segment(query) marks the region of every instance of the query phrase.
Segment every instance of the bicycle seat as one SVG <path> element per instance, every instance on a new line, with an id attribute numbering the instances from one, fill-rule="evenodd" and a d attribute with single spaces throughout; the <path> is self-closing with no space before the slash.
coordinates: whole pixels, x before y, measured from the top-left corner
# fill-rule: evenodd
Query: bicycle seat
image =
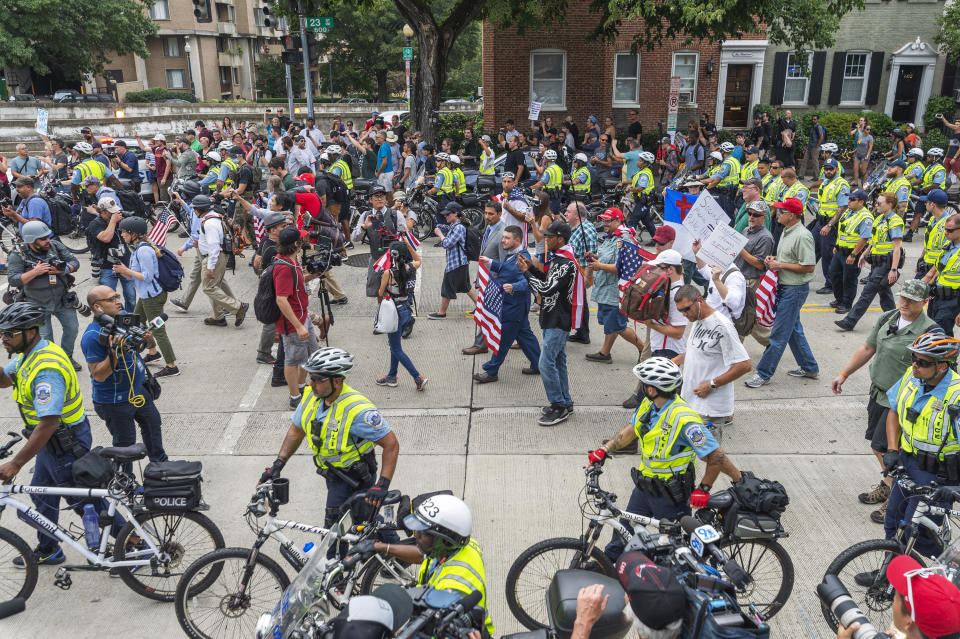
<path id="1" fill-rule="evenodd" d="M 145 445 L 141 443 L 137 443 L 124 447 L 108 447 L 104 448 L 99 451 L 100 456 L 109 459 L 119 462 L 126 462 L 139 460 L 147 457 L 147 451 Z"/>
<path id="2" fill-rule="evenodd" d="M 729 490 L 724 490 L 713 494 L 710 496 L 706 508 L 715 508 L 721 511 L 727 510 L 733 504 L 733 497 Z"/>

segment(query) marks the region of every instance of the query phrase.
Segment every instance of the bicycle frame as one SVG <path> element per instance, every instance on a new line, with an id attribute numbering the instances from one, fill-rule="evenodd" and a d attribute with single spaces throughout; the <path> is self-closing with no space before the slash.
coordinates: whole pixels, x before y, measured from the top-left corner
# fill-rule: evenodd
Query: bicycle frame
<path id="1" fill-rule="evenodd" d="M 96 489 L 15 485 L 0 486 L 0 513 L 9 505 L 17 510 L 27 524 L 36 529 L 45 532 L 76 550 L 92 565 L 101 568 L 119 568 L 149 565 L 154 558 L 159 557 L 160 551 L 154 544 L 150 534 L 136 519 L 133 512 L 128 505 L 111 494 L 109 489 Z M 115 561 L 106 557 L 109 535 L 101 534 L 100 545 L 96 553 L 66 533 L 65 529 L 53 522 L 31 506 L 19 500 L 12 498 L 12 494 L 47 495 L 70 497 L 103 498 L 109 503 L 108 514 L 112 520 L 118 512 L 126 521 L 130 521 L 139 536 L 147 545 L 148 549 L 135 551 L 131 554 L 145 557 L 141 559 Z"/>
<path id="2" fill-rule="evenodd" d="M 914 548 L 918 534 L 911 534 L 905 545 L 902 540 L 906 533 L 918 527 L 927 528 L 937 543 L 939 552 L 945 549 L 952 537 L 952 529 L 950 525 L 950 516 L 960 516 L 960 510 L 956 510 L 933 505 L 921 500 L 917 504 L 909 524 L 902 522 L 897 531 L 895 539 L 904 546 L 904 554 L 910 555 Z M 943 516 L 943 523 L 939 526 L 927 515 Z"/>
<path id="3" fill-rule="evenodd" d="M 587 544 L 585 553 L 588 557 L 597 543 L 604 527 L 610 527 L 625 545 L 633 535 L 632 531 L 619 520 L 624 519 L 643 526 L 660 526 L 659 520 L 649 517 L 620 510 L 616 513 L 606 505 L 601 505 L 598 514 L 591 517 L 587 529 L 580 538 Z"/>

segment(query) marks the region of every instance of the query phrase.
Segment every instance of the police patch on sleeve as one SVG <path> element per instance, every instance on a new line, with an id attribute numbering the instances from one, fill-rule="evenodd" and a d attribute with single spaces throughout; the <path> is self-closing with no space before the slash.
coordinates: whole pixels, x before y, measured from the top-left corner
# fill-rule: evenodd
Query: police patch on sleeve
<path id="1" fill-rule="evenodd" d="M 706 439 L 704 432 L 700 424 L 694 423 L 687 427 L 685 431 L 686 436 L 694 446 L 701 446 L 705 443 Z"/>
<path id="2" fill-rule="evenodd" d="M 50 403 L 52 399 L 52 387 L 50 383 L 43 382 L 37 385 L 34 392 L 35 402 L 38 405 L 46 405 Z"/>
<path id="3" fill-rule="evenodd" d="M 364 415 L 364 423 L 375 429 L 380 429 L 383 425 L 383 420 L 382 416 L 378 410 L 368 410 Z"/>

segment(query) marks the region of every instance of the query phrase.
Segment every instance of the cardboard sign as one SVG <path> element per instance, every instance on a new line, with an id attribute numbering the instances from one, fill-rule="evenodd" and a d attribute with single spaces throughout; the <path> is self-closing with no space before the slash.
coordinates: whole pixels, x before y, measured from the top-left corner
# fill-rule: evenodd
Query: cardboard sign
<path id="1" fill-rule="evenodd" d="M 709 265 L 715 265 L 724 268 L 728 267 L 739 254 L 747 242 L 747 237 L 726 225 L 715 226 L 713 233 L 702 243 L 698 256 Z"/>
<path id="2" fill-rule="evenodd" d="M 540 102 L 531 101 L 528 115 L 528 119 L 532 121 L 538 121 L 539 117 L 542 107 L 542 103 Z"/>
<path id="3" fill-rule="evenodd" d="M 47 110 L 43 109 L 37 109 L 37 115 L 36 128 L 37 132 L 43 135 L 48 135 L 48 121 L 49 115 Z"/>
<path id="4" fill-rule="evenodd" d="M 699 196 L 683 220 L 682 225 L 689 231 L 693 238 L 703 240 L 710 237 L 716 227 L 723 225 L 729 226 L 730 219 L 708 191 L 703 191 Z"/>

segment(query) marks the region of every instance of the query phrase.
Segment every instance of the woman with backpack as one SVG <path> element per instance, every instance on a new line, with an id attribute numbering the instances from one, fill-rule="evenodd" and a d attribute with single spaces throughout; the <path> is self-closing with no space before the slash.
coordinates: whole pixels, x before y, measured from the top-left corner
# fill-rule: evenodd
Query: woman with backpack
<path id="1" fill-rule="evenodd" d="M 404 233 L 401 241 L 394 241 L 389 245 L 390 259 L 390 267 L 382 273 L 378 296 L 378 303 L 388 294 L 396 305 L 398 316 L 397 330 L 387 335 L 390 349 L 390 366 L 388 374 L 374 381 L 377 385 L 393 387 L 397 386 L 397 374 L 400 363 L 411 375 L 418 391 L 422 391 L 428 381 L 416 368 L 402 347 L 402 335 L 406 326 L 414 321 L 410 307 L 410 296 L 416 281 L 416 271 L 422 263 L 419 254 L 411 247 Z"/>
<path id="2" fill-rule="evenodd" d="M 133 312 L 139 315 L 145 326 L 164 313 L 164 305 L 167 299 L 167 292 L 161 285 L 159 279 L 159 259 L 162 251 L 147 240 L 148 228 L 146 220 L 138 217 L 127 217 L 120 222 L 119 227 L 122 239 L 131 247 L 132 254 L 129 266 L 118 264 L 113 267 L 114 272 L 123 277 L 133 281 L 139 298 Z M 148 326 L 153 335 L 154 343 L 149 349 L 149 354 L 142 359 L 147 363 L 158 360 L 162 357 L 166 365 L 160 372 L 154 373 L 155 378 L 180 375 L 173 348 L 166 332 L 165 326 Z"/>

